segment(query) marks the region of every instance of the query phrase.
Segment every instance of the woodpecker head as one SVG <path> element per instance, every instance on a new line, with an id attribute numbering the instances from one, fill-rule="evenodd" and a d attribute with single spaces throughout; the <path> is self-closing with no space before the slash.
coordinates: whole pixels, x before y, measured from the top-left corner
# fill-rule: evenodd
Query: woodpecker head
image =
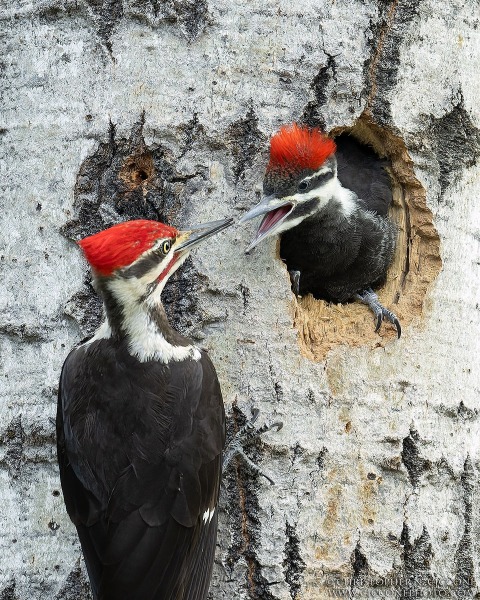
<path id="1" fill-rule="evenodd" d="M 337 181 L 337 171 L 335 155 L 336 146 L 333 140 L 327 137 L 318 129 L 292 124 L 281 128 L 272 138 L 270 144 L 270 158 L 266 171 L 263 187 L 265 199 L 243 216 L 240 222 L 244 222 L 260 215 L 265 215 L 258 230 L 255 238 L 248 248 L 247 252 L 265 238 L 294 227 L 319 210 L 329 201 L 334 193 Z"/>
<path id="2" fill-rule="evenodd" d="M 103 283 L 122 305 L 131 302 L 143 302 L 159 296 L 167 280 L 181 265 L 195 246 L 231 225 L 233 220 L 229 219 L 198 225 L 183 232 L 159 222 L 147 220 L 138 220 L 121 223 L 81 240 L 79 244 L 92 268 L 96 280 Z"/>

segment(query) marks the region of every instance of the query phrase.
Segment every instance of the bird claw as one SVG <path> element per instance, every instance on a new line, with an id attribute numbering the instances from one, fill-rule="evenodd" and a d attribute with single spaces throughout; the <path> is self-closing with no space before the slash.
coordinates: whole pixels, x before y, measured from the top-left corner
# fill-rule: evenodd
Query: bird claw
<path id="1" fill-rule="evenodd" d="M 297 270 L 290 270 L 289 273 L 291 281 L 292 290 L 294 293 L 296 297 L 300 297 L 300 280 L 301 272 Z"/>
<path id="2" fill-rule="evenodd" d="M 371 289 L 368 289 L 361 293 L 356 294 L 356 298 L 363 303 L 368 305 L 375 315 L 376 323 L 375 332 L 377 333 L 381 327 L 382 321 L 386 320 L 393 324 L 396 330 L 398 339 L 401 337 L 401 326 L 399 320 L 393 312 L 383 306 L 379 301 L 377 294 Z"/>
<path id="3" fill-rule="evenodd" d="M 242 446 L 247 444 L 256 438 L 270 430 L 276 429 L 277 432 L 281 430 L 284 422 L 276 421 L 269 425 L 265 424 L 256 429 L 254 425 L 260 413 L 259 409 L 253 409 L 252 417 L 234 436 L 225 449 L 222 470 L 225 471 L 232 459 L 236 456 L 241 456 L 248 466 L 256 473 L 263 476 L 269 481 L 272 486 L 276 483 L 256 465 L 245 453 Z"/>

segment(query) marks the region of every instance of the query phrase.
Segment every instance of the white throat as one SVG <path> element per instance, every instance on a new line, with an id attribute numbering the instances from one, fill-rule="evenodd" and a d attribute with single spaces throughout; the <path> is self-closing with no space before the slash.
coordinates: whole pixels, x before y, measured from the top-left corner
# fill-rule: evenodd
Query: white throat
<path id="1" fill-rule="evenodd" d="M 122 329 L 127 339 L 128 352 L 142 363 L 153 360 L 165 363 L 172 361 L 181 361 L 190 358 L 198 361 L 201 356 L 200 350 L 194 345 L 175 345 L 167 341 L 154 318 L 155 311 L 163 311 L 160 297 L 167 279 L 186 259 L 186 254 L 171 269 L 165 279 L 158 283 L 151 294 L 146 295 L 151 284 L 160 276 L 168 261 L 164 261 L 153 270 L 141 277 L 124 278 L 120 276 L 113 278 L 105 284 L 108 291 L 115 299 L 122 312 Z M 97 340 L 111 338 L 112 332 L 107 320 L 97 331 L 89 343 Z"/>
<path id="2" fill-rule="evenodd" d="M 298 195 L 303 201 L 307 201 L 316 197 L 319 201 L 320 209 L 327 205 L 330 200 L 334 199 L 339 203 L 341 212 L 345 218 L 349 218 L 355 210 L 357 197 L 355 193 L 348 189 L 343 187 L 337 177 L 335 176 L 324 185 L 319 188 L 315 188 L 306 194 Z"/>
<path id="3" fill-rule="evenodd" d="M 119 303 L 122 308 L 122 327 L 128 340 L 128 351 L 141 362 L 153 360 L 165 363 L 172 361 L 180 361 L 190 358 L 200 360 L 200 352 L 198 348 L 192 345 L 182 346 L 175 346 L 167 341 L 152 317 L 152 313 L 160 302 L 160 295 L 165 283 L 160 283 L 154 293 L 144 301 L 138 301 L 145 287 L 139 279 L 131 279 L 127 280 L 119 278 L 109 282 L 108 287 Z"/>
<path id="4" fill-rule="evenodd" d="M 357 205 L 357 197 L 355 193 L 341 185 L 339 179 L 335 176 L 320 188 L 315 188 L 306 193 L 298 193 L 285 200 L 291 199 L 294 205 L 301 204 L 314 199 L 318 201 L 309 214 L 304 214 L 299 217 L 287 220 L 274 230 L 276 234 L 290 229 L 298 225 L 304 220 L 310 216 L 320 211 L 332 200 L 338 201 L 340 212 L 345 219 L 349 219 L 356 209 Z"/>
<path id="5" fill-rule="evenodd" d="M 341 184 L 339 180 L 335 178 L 332 183 L 334 184 L 330 198 L 335 199 L 339 203 L 341 212 L 346 219 L 349 219 L 355 211 L 357 207 L 357 202 L 358 198 L 356 194 L 348 188 L 344 188 Z"/>

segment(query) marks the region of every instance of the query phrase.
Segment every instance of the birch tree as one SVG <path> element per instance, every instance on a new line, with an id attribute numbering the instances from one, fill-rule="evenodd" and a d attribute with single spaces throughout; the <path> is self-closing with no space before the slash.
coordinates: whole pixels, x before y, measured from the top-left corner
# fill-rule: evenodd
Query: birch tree
<path id="1" fill-rule="evenodd" d="M 259 408 L 261 422 L 284 421 L 281 432 L 269 432 L 247 450 L 275 482 L 274 487 L 238 461 L 224 475 L 217 554 L 210 595 L 212 599 L 311 600 L 331 598 L 475 598 L 479 592 L 479 464 L 480 184 L 478 160 L 480 144 L 480 21 L 476 0 L 329 0 L 230 2 L 223 0 L 5 0 L 1 9 L 1 195 L 0 390 L 0 600 L 87 600 L 90 594 L 77 537 L 64 509 L 55 457 L 54 421 L 59 370 L 70 348 L 96 328 L 102 312 L 75 240 L 127 218 L 160 219 L 178 227 L 241 214 L 258 200 L 271 136 L 283 123 L 303 122 L 335 134 L 348 131 L 389 160 L 394 198 L 392 215 L 399 227 L 399 247 L 380 298 L 400 316 L 404 333 L 399 341 L 388 325 L 376 335 L 371 315 L 361 304 L 333 305 L 308 297 L 296 300 L 273 238 L 247 257 L 243 251 L 253 233 L 254 224 L 230 230 L 196 252 L 166 288 L 164 301 L 173 325 L 209 351 L 222 383 L 230 436 Z"/>

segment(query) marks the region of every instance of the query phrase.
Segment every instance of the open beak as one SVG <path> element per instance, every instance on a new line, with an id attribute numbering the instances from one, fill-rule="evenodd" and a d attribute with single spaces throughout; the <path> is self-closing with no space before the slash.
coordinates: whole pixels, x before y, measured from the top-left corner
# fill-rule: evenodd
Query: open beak
<path id="1" fill-rule="evenodd" d="M 254 239 L 245 251 L 247 253 L 260 242 L 265 238 L 272 235 L 278 230 L 285 219 L 293 210 L 294 206 L 291 198 L 279 198 L 272 196 L 268 196 L 249 211 L 240 219 L 239 223 L 243 223 L 256 217 L 261 215 L 265 215 L 261 222 Z"/>
<path id="2" fill-rule="evenodd" d="M 234 221 L 233 218 L 225 219 L 201 224 L 192 226 L 187 230 L 179 232 L 174 248 L 175 254 L 179 253 L 183 254 L 185 251 L 189 251 L 198 244 L 204 241 L 210 237 L 218 233 L 231 226 Z"/>

